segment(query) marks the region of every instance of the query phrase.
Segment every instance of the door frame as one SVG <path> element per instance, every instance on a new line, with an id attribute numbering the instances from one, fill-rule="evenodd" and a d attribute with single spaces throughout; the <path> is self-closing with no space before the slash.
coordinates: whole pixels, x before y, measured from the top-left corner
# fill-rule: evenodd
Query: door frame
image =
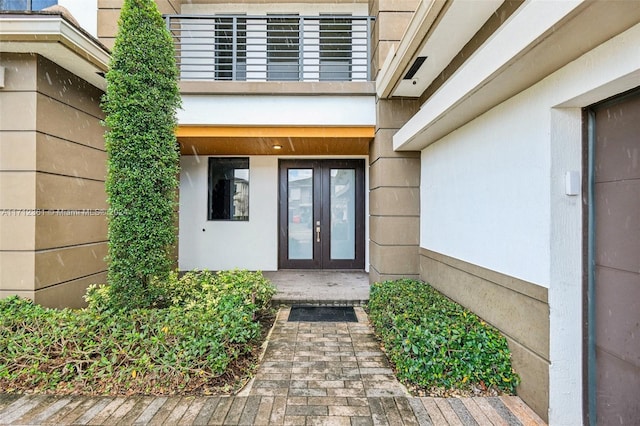
<path id="1" fill-rule="evenodd" d="M 365 159 L 357 158 L 344 158 L 340 159 L 279 159 L 278 170 L 278 269 L 331 269 L 364 270 L 365 264 L 365 163 Z M 320 243 L 314 239 L 312 259 L 288 260 L 288 170 L 292 168 L 310 168 L 314 170 L 313 177 L 313 220 L 315 228 L 316 221 L 320 219 L 321 237 Z M 324 242 L 331 242 L 331 223 L 329 194 L 330 182 L 330 169 L 355 169 L 355 259 L 335 260 L 330 259 L 331 244 Z"/>

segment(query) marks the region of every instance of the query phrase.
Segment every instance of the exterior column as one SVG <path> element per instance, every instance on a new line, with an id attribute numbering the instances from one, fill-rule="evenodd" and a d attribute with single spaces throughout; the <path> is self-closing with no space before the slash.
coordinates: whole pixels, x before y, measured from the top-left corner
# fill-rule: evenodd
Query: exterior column
<path id="1" fill-rule="evenodd" d="M 369 181 L 370 199 L 369 217 L 370 237 L 370 281 L 374 282 L 402 277 L 419 278 L 420 274 L 419 249 L 420 197 L 420 152 L 394 152 L 392 138 L 395 132 L 416 112 L 418 101 L 396 100 L 377 100 L 377 125 L 375 138 L 370 145 L 370 177 Z"/>
<path id="2" fill-rule="evenodd" d="M 370 192 L 369 224 L 370 230 L 370 266 L 369 271 L 370 281 L 374 282 L 405 277 L 418 279 L 420 275 L 419 248 L 420 198 L 420 152 L 393 152 L 393 136 L 419 109 L 419 101 L 415 99 L 392 100 L 378 99 L 376 107 L 377 120 L 375 139 L 371 142 L 369 155 L 370 169 L 369 188 Z M 376 18 L 373 29 L 372 72 L 375 79 L 390 50 L 398 44 L 413 16 L 419 0 L 371 0 L 370 5 L 370 14 Z"/>

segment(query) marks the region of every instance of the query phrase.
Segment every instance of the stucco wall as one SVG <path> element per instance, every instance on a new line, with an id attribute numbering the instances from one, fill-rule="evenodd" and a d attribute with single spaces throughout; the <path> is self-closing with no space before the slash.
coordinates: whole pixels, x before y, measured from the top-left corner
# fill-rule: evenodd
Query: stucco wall
<path id="1" fill-rule="evenodd" d="M 207 221 L 208 156 L 182 156 L 181 161 L 180 192 L 180 205 L 179 266 L 180 270 L 200 269 L 217 270 L 239 268 L 254 270 L 272 271 L 278 269 L 278 158 L 293 158 L 273 156 L 250 156 L 249 211 L 250 220 L 246 222 Z M 368 196 L 365 200 L 365 209 L 368 209 Z M 365 255 L 365 264 L 368 264 L 368 251 Z M 368 226 L 365 230 L 365 239 L 368 234 Z M 342 158 L 364 158 L 351 156 Z M 369 180 L 366 173 L 365 180 Z"/>
<path id="2" fill-rule="evenodd" d="M 180 270 L 199 269 L 218 270 L 240 268 L 255 270 L 277 270 L 277 219 L 278 205 L 277 194 L 278 162 L 277 157 L 250 156 L 249 199 L 249 222 L 207 221 L 207 213 L 208 157 L 196 156 L 183 156 L 181 160 L 180 207 L 179 266 Z"/>
<path id="3" fill-rule="evenodd" d="M 565 172 L 582 170 L 582 129 L 581 108 L 637 86 L 640 81 L 640 25 L 636 25 L 585 54 L 531 87 L 480 116 L 422 151 L 421 180 L 421 248 L 526 281 L 533 285 L 548 288 L 549 312 L 549 420 L 551 424 L 580 424 L 582 420 L 582 266 L 582 197 L 565 195 Z M 500 299 L 493 306 L 497 311 L 514 312 L 519 308 Z M 523 325 L 536 329 L 541 324 L 525 319 Z M 423 278 L 429 280 L 430 271 L 423 271 Z"/>

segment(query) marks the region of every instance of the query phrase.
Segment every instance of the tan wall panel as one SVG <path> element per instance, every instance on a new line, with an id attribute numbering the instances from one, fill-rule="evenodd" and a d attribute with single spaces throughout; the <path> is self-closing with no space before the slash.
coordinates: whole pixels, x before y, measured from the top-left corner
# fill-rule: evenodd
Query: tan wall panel
<path id="1" fill-rule="evenodd" d="M 118 27 L 118 22 L 120 13 L 120 9 L 98 9 L 98 17 L 97 34 L 100 39 L 107 38 L 114 38 L 117 33 Z"/>
<path id="2" fill-rule="evenodd" d="M 156 0 L 156 4 L 157 4 L 159 9 L 162 14 L 179 14 L 181 10 L 181 1 L 177 0 Z"/>
<path id="3" fill-rule="evenodd" d="M 39 171 L 104 181 L 106 176 L 106 168 L 107 156 L 105 151 L 92 148 L 43 134 L 37 134 L 37 170 Z"/>
<path id="4" fill-rule="evenodd" d="M 402 187 L 400 186 L 417 187 L 420 185 L 420 158 L 383 158 L 373 163 L 370 168 L 370 189 L 386 186 L 393 186 Z"/>
<path id="5" fill-rule="evenodd" d="M 391 50 L 397 48 L 398 42 L 396 41 L 385 41 L 383 40 L 376 44 L 374 47 L 371 60 L 372 68 L 372 75 L 374 79 L 377 75 L 383 66 L 385 62 L 388 55 L 390 54 Z"/>
<path id="6" fill-rule="evenodd" d="M 184 80 L 179 82 L 180 94 L 211 94 L 256 95 L 260 94 L 269 95 L 338 95 L 342 96 L 351 95 L 364 95 L 375 96 L 375 83 L 370 81 L 339 82 L 325 81 L 312 82 L 284 81 L 223 81 L 201 80 Z"/>
<path id="7" fill-rule="evenodd" d="M 396 133 L 397 129 L 378 129 L 375 138 L 370 145 L 369 155 L 370 165 L 382 157 L 387 158 L 413 158 L 420 159 L 421 153 L 418 151 L 394 151 L 393 148 L 392 136 Z"/>
<path id="8" fill-rule="evenodd" d="M 98 4 L 98 29 L 97 34 L 103 43 L 110 42 L 107 47 L 112 48 L 113 44 L 113 39 L 117 33 L 118 27 L 118 22 L 123 1 L 121 0 L 101 0 Z M 156 3 L 161 14 L 179 14 L 181 10 L 181 2 L 178 0 L 157 0 Z"/>
<path id="9" fill-rule="evenodd" d="M 547 418 L 548 402 L 549 348 L 549 308 L 546 288 L 511 277 L 427 250 L 421 248 L 421 278 L 452 299 L 466 307 L 497 328 L 507 336 L 511 347 L 514 368 L 521 375 L 523 382 L 517 393 L 543 418 Z"/>
<path id="10" fill-rule="evenodd" d="M 376 123 L 378 129 L 399 129 L 418 112 L 420 105 L 417 100 L 401 99 L 403 100 L 378 100 L 376 112 Z"/>
<path id="11" fill-rule="evenodd" d="M 523 346 L 513 339 L 507 338 L 512 357 L 512 366 L 519 375 L 521 379 L 521 383 L 517 389 L 517 393 L 522 399 L 526 401 L 530 408 L 546 421 L 548 421 L 548 408 L 549 370 L 550 366 L 549 362 Z"/>
<path id="12" fill-rule="evenodd" d="M 375 265 L 377 271 L 381 274 L 392 274 L 406 276 L 405 274 L 414 275 L 419 274 L 420 267 L 419 264 L 419 258 L 417 254 L 418 249 L 416 245 L 402 246 L 391 245 L 389 246 L 383 246 L 370 241 L 370 262 Z"/>
<path id="13" fill-rule="evenodd" d="M 498 328 L 510 337 L 545 359 L 549 359 L 549 307 L 547 303 L 515 291 L 511 289 L 435 260 L 428 256 L 428 252 L 423 249 L 421 253 L 421 275 L 424 280 L 454 300 L 472 310 L 485 320 Z"/>
<path id="14" fill-rule="evenodd" d="M 86 303 L 84 299 L 87 287 L 92 284 L 101 284 L 106 282 L 106 273 L 100 273 L 89 277 L 85 277 L 58 285 L 35 291 L 35 302 L 44 306 L 54 308 L 81 308 L 86 307 Z"/>
<path id="15" fill-rule="evenodd" d="M 421 0 L 377 0 L 373 3 L 375 3 L 379 11 L 384 11 L 391 12 L 400 11 L 404 12 L 409 11 L 415 11 Z"/>
<path id="16" fill-rule="evenodd" d="M 392 281 L 402 279 L 419 279 L 419 274 L 387 274 L 378 272 L 374 267 L 371 267 L 369 273 L 369 282 L 372 283 L 387 281 Z"/>
<path id="17" fill-rule="evenodd" d="M 115 43 L 115 38 L 100 38 L 100 40 L 108 49 L 112 51 Z"/>
<path id="18" fill-rule="evenodd" d="M 94 147 L 100 149 L 104 149 L 104 129 L 98 119 L 77 109 L 70 107 L 44 95 L 37 95 L 37 121 L 38 131 L 67 140 Z"/>
<path id="19" fill-rule="evenodd" d="M 104 182 L 80 178 L 56 175 L 45 173 L 38 173 L 36 179 L 36 199 L 38 208 L 47 210 L 66 209 L 107 209 L 107 204 Z"/>
<path id="20" fill-rule="evenodd" d="M 0 129 L 5 130 L 31 131 L 36 129 L 36 114 L 37 96 L 35 92 L 7 92 L 0 90 Z"/>
<path id="21" fill-rule="evenodd" d="M 22 210 L 20 211 L 0 211 L 0 251 L 10 251 L 33 250 L 35 247 L 35 224 L 36 218 L 35 213 Z"/>
<path id="22" fill-rule="evenodd" d="M 45 215 L 36 217 L 36 224 L 35 228 L 36 236 L 36 249 L 39 250 L 78 245 L 90 243 L 103 242 L 107 240 L 107 220 L 105 215 L 80 215 L 76 216 L 54 215 Z"/>
<path id="23" fill-rule="evenodd" d="M 370 191 L 370 215 L 377 216 L 385 215 L 392 216 L 418 216 L 420 212 L 419 199 L 419 188 L 407 188 L 383 187 Z"/>
<path id="24" fill-rule="evenodd" d="M 391 216 L 370 216 L 370 228 L 371 240 L 381 245 L 415 245 L 419 244 L 420 234 L 419 236 L 420 224 L 419 217 Z"/>
<path id="25" fill-rule="evenodd" d="M 34 289 L 35 263 L 35 257 L 34 252 L 12 252 L 4 251 L 0 253 L 0 291 L 30 291 Z"/>
<path id="26" fill-rule="evenodd" d="M 100 100 L 103 92 L 99 89 L 43 57 L 38 57 L 38 92 L 58 100 L 63 103 L 69 105 L 97 118 L 101 119 L 105 117 L 100 107 Z"/>
<path id="27" fill-rule="evenodd" d="M 0 66 L 5 67 L 5 86 L 1 92 L 20 91 L 36 91 L 36 77 L 37 73 L 36 60 L 36 55 L 26 54 L 9 53 L 3 52 L 0 56 Z"/>
<path id="28" fill-rule="evenodd" d="M 108 248 L 106 241 L 105 243 L 92 244 L 44 251 L 35 253 L 35 288 L 38 289 L 60 283 L 73 280 L 78 278 L 97 274 L 106 271 L 107 267 L 105 260 Z"/>
<path id="29" fill-rule="evenodd" d="M 10 290 L 6 291 L 0 289 L 0 299 L 5 298 L 16 295 L 22 298 L 27 299 L 33 300 L 34 298 L 34 292 L 32 291 L 14 291 Z"/>
<path id="30" fill-rule="evenodd" d="M 123 4 L 123 0 L 98 0 L 98 8 L 121 8 Z"/>
<path id="31" fill-rule="evenodd" d="M 32 171 L 36 169 L 36 132 L 30 132 L 0 131 L 0 172 L 5 171 L 16 171 L 20 170 L 27 171 Z"/>
<path id="32" fill-rule="evenodd" d="M 5 171 L 0 173 L 0 208 L 5 209 L 34 209 L 36 205 L 35 183 L 36 179 L 34 172 L 11 172 Z"/>
<path id="33" fill-rule="evenodd" d="M 374 35 L 374 40 L 380 40 L 378 41 L 387 40 L 395 41 L 401 39 L 413 16 L 413 12 L 382 12 L 378 14 L 375 22 Z"/>

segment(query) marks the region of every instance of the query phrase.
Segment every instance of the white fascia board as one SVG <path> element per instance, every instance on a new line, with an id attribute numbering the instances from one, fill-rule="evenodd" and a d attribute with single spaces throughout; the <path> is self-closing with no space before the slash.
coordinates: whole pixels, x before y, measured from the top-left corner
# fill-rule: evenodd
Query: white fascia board
<path id="1" fill-rule="evenodd" d="M 100 89 L 105 90 L 106 86 L 106 80 L 95 73 L 107 71 L 110 57 L 109 51 L 96 40 L 92 38 L 69 23 L 59 15 L 39 15 L 32 17 L 4 15 L 0 19 L 0 51 L 15 53 L 35 53 L 43 56 L 77 75 Z"/>
<path id="2" fill-rule="evenodd" d="M 213 95 L 182 95 L 182 109 L 177 112 L 179 125 L 245 126 L 374 126 L 376 121 L 375 96 L 279 96 L 257 95 L 253 96 Z"/>
<path id="3" fill-rule="evenodd" d="M 415 12 L 400 43 L 396 49 L 393 44 L 378 75 L 376 83 L 378 97 L 383 98 L 390 96 L 394 88 L 402 78 L 402 74 L 414 55 L 420 48 L 422 41 L 431 28 L 440 13 L 447 2 L 444 0 L 432 0 L 428 1 L 422 1 Z"/>
<path id="4" fill-rule="evenodd" d="M 436 93 L 423 104 L 419 112 L 404 125 L 393 137 L 393 146 L 395 150 L 420 150 L 445 134 L 446 123 L 441 123 L 454 108 L 463 103 L 474 93 L 479 90 L 497 75 L 509 67 L 512 62 L 534 45 L 538 39 L 585 2 L 585 0 L 567 0 L 554 2 L 529 0 L 491 37 L 485 43 Z M 451 114 L 451 118 L 461 122 L 461 117 Z M 439 126 L 432 134 L 428 134 L 429 129 Z M 476 117 L 480 111 L 474 111 Z"/>

